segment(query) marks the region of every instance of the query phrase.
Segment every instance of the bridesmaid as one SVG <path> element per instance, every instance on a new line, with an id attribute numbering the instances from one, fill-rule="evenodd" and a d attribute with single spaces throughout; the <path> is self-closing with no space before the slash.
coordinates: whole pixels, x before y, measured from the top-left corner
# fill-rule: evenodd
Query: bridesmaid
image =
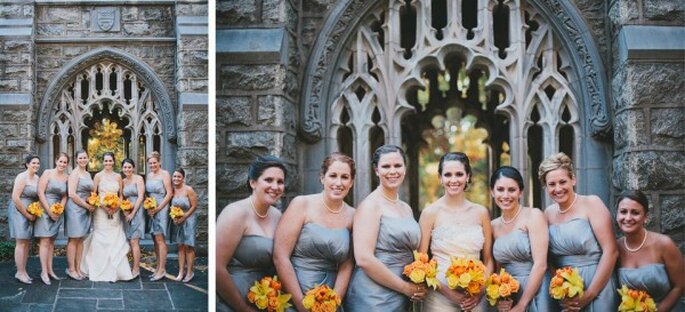
<path id="1" fill-rule="evenodd" d="M 34 236 L 40 238 L 40 246 L 39 251 L 41 266 L 41 279 L 44 284 L 51 285 L 50 278 L 57 280 L 62 280 L 53 272 L 53 259 L 55 239 L 63 222 L 62 215 L 54 214 L 49 207 L 57 202 L 65 207 L 67 199 L 67 184 L 68 176 L 65 172 L 69 162 L 69 156 L 63 152 L 58 154 L 55 160 L 55 168 L 45 170 L 38 183 L 38 196 L 44 211 L 43 215 L 37 219 L 34 225 Z"/>
<path id="2" fill-rule="evenodd" d="M 514 301 L 503 301 L 498 305 L 499 311 L 519 311 L 542 312 L 554 310 L 548 291 L 548 280 L 544 278 L 547 266 L 548 231 L 547 222 L 542 211 L 531 207 L 521 207 L 520 202 L 524 189 L 523 178 L 518 170 L 509 166 L 502 166 L 495 171 L 490 180 L 491 193 L 496 205 L 502 210 L 502 215 L 491 222 L 495 241 L 493 247 L 493 255 L 497 264 L 503 266 L 520 284 L 520 290 L 515 294 Z"/>
<path id="3" fill-rule="evenodd" d="M 563 153 L 558 153 L 547 158 L 540 165 L 538 175 L 548 194 L 556 203 L 547 207 L 544 212 L 549 225 L 549 248 L 550 258 L 555 269 L 568 266 L 578 268 L 580 275 L 584 281 L 585 290 L 582 297 L 561 301 L 563 309 L 569 311 L 616 311 L 618 306 L 616 282 L 612 274 L 618 255 L 617 247 L 609 210 L 597 196 L 591 195 L 578 195 L 574 190 L 576 182 L 571 159 Z"/>
<path id="4" fill-rule="evenodd" d="M 413 251 L 418 249 L 421 236 L 419 225 L 414 219 L 411 207 L 399 199 L 399 189 L 405 177 L 406 172 L 404 151 L 400 147 L 393 145 L 385 145 L 378 148 L 373 154 L 372 165 L 380 181 L 379 186 L 361 202 L 354 215 L 353 246 L 357 266 L 354 270 L 345 302 L 345 311 L 351 312 L 360 311 L 407 311 L 410 298 L 415 301 L 420 301 L 426 294 L 426 286 L 419 286 L 403 279 L 402 275 L 403 267 L 413 261 Z"/>
<path id="5" fill-rule="evenodd" d="M 40 158 L 35 155 L 28 155 L 25 159 L 24 163 L 25 171 L 17 175 L 14 181 L 12 195 L 12 199 L 9 204 L 8 211 L 8 217 L 10 232 L 10 237 L 16 240 L 14 255 L 17 268 L 15 278 L 20 282 L 31 285 L 32 281 L 26 270 L 26 266 L 28 259 L 31 240 L 33 233 L 34 226 L 32 222 L 36 220 L 36 216 L 29 214 L 27 210 L 28 206 L 32 203 L 38 201 L 37 189 L 39 178 L 37 173 L 40 168 Z"/>
<path id="6" fill-rule="evenodd" d="M 648 199 L 641 191 L 628 191 L 619 195 L 616 219 L 619 227 L 625 236 L 616 240 L 619 247 L 619 269 L 618 269 L 620 284 L 632 289 L 645 290 L 652 296 L 657 304 L 657 311 L 685 311 L 685 307 L 679 300 L 685 290 L 685 265 L 682 255 L 675 244 L 668 236 L 647 230 L 645 226 L 648 216 Z"/>
<path id="7" fill-rule="evenodd" d="M 122 194 L 124 199 L 128 199 L 133 205 L 132 211 L 125 215 L 125 219 L 124 228 L 126 233 L 126 237 L 131 247 L 133 259 L 132 273 L 134 278 L 138 277 L 140 273 L 140 262 L 141 254 L 139 241 L 144 236 L 145 222 L 142 205 L 145 197 L 145 184 L 143 178 L 135 173 L 135 162 L 131 159 L 127 158 L 122 161 L 122 172 L 124 177 L 123 182 L 123 189 Z"/>
<path id="8" fill-rule="evenodd" d="M 156 208 L 148 210 L 148 214 L 151 218 L 152 228 L 151 232 L 154 237 L 154 250 L 158 265 L 154 273 L 150 278 L 151 281 L 156 281 L 162 279 L 166 273 L 167 247 L 165 239 L 168 233 L 168 229 L 169 209 L 168 205 L 173 195 L 173 192 L 170 174 L 165 170 L 161 169 L 161 157 L 159 153 L 155 151 L 147 159 L 150 172 L 147 173 L 146 178 L 145 189 L 149 196 L 155 198 L 157 204 Z"/>
<path id="9" fill-rule="evenodd" d="M 438 263 L 438 278 L 442 284 L 438 291 L 429 291 L 423 306 L 424 311 L 486 311 L 486 302 L 483 298 L 483 292 L 478 296 L 469 296 L 462 291 L 449 289 L 444 273 L 451 264 L 451 256 L 475 259 L 480 259 L 486 266 L 486 277 L 493 272 L 494 265 L 491 253 L 492 241 L 492 233 L 489 212 L 485 207 L 467 200 L 464 195 L 471 179 L 471 172 L 470 161 L 464 153 L 455 152 L 442 155 L 439 164 L 438 171 L 445 194 L 434 203 L 423 210 L 420 218 L 421 236 L 420 252 L 426 253 L 429 249 Z"/>
<path id="10" fill-rule="evenodd" d="M 171 205 L 179 207 L 185 212 L 184 216 L 172 220 L 177 227 L 177 232 L 175 238 L 178 248 L 179 273 L 175 280 L 186 283 L 191 281 L 194 276 L 193 268 L 195 259 L 195 241 L 196 217 L 195 212 L 197 208 L 197 196 L 193 188 L 185 184 L 185 172 L 182 168 L 178 168 L 173 172 L 172 179 L 174 187 L 174 195 L 171 201 Z M 188 269 L 184 276 L 184 267 Z"/>
<path id="11" fill-rule="evenodd" d="M 298 311 L 307 311 L 301 303 L 306 291 L 313 288 L 318 284 L 325 284 L 336 291 L 341 298 L 345 296 L 354 264 L 350 249 L 352 224 L 355 210 L 343 201 L 353 185 L 355 173 L 355 162 L 348 156 L 341 153 L 332 153 L 325 158 L 321 167 L 320 178 L 324 190 L 320 193 L 297 197 L 293 199 L 276 228 L 274 246 L 274 261 L 278 274 L 286 291 L 292 295 L 293 304 Z"/>
<path id="12" fill-rule="evenodd" d="M 73 170 L 69 176 L 67 189 L 69 197 L 65 209 L 65 223 L 64 228 L 65 234 L 68 238 L 67 251 L 67 255 L 68 267 L 65 273 L 71 278 L 77 280 L 81 280 L 85 278 L 81 273 L 81 260 L 83 252 L 83 245 L 84 237 L 88 235 L 91 227 L 91 213 L 97 208 L 87 203 L 87 199 L 94 190 L 95 186 L 90 174 L 87 170 L 89 159 L 87 152 L 83 150 L 79 150 L 76 155 L 77 167 Z"/>
<path id="13" fill-rule="evenodd" d="M 258 279 L 275 274 L 272 260 L 273 238 L 277 224 L 281 216 L 281 212 L 274 206 L 283 194 L 285 189 L 286 169 L 285 164 L 278 158 L 271 156 L 259 157 L 251 163 L 248 169 L 248 186 L 252 193 L 249 197 L 230 204 L 221 211 L 216 224 L 216 284 L 218 296 L 217 305 L 217 311 L 257 311 L 246 299 L 249 289 Z"/>

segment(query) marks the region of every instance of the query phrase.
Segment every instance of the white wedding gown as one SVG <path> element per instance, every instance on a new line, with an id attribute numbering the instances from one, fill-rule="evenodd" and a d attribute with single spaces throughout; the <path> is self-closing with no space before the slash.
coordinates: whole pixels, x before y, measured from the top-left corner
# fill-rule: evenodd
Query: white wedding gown
<path id="1" fill-rule="evenodd" d="M 92 226 L 93 230 L 89 235 L 84 242 L 84 246 L 81 265 L 81 271 L 87 275 L 91 281 L 105 281 L 114 282 L 120 280 L 129 280 L 133 278 L 127 257 L 130 247 L 126 239 L 122 220 L 119 210 L 114 214 L 112 219 L 109 219 L 106 211 L 101 208 L 97 208 L 93 215 Z M 103 197 L 106 192 L 118 193 L 119 189 L 119 184 L 115 181 L 101 181 L 99 187 L 99 195 Z"/>

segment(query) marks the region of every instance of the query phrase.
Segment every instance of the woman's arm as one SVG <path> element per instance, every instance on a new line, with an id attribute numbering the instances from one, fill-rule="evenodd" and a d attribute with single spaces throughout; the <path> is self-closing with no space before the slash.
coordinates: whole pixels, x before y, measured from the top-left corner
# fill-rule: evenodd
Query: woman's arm
<path id="1" fill-rule="evenodd" d="M 227 267 L 234 253 L 242 238 L 245 227 L 244 220 L 248 217 L 244 209 L 240 209 L 235 203 L 224 208 L 224 212 L 220 214 L 216 224 L 216 252 L 215 256 L 216 270 L 216 282 L 217 294 L 227 303 L 233 308 L 238 311 L 254 311 L 241 295 L 232 278 Z"/>
<path id="2" fill-rule="evenodd" d="M 39 200 L 44 209 L 44 211 L 54 222 L 59 218 L 50 210 L 50 206 L 47 200 L 45 193 L 48 183 L 48 181 L 52 173 L 52 170 L 46 170 L 39 180 L 38 185 L 37 192 Z"/>
<path id="3" fill-rule="evenodd" d="M 133 204 L 133 211 L 126 216 L 126 221 L 131 222 L 141 207 L 144 200 L 145 194 L 145 186 L 142 177 L 137 175 L 133 175 L 133 183 L 135 184 L 137 192 L 136 202 L 131 204 Z"/>
<path id="4" fill-rule="evenodd" d="M 300 233 L 306 219 L 307 207 L 307 201 L 306 197 L 295 197 L 292 201 L 282 216 L 279 222 L 274 235 L 274 264 L 278 274 L 286 291 L 292 295 L 293 303 L 298 311 L 306 311 L 302 303 L 304 296 L 303 292 L 300 287 L 293 265 L 290 259 Z"/>
<path id="5" fill-rule="evenodd" d="M 196 211 L 197 207 L 197 196 L 195 192 L 192 187 L 186 185 L 186 194 L 189 199 L 190 209 L 186 212 L 185 212 L 183 216 L 179 218 L 178 223 L 174 222 L 177 224 L 181 224 L 183 223 Z"/>
<path id="6" fill-rule="evenodd" d="M 435 222 L 439 208 L 439 207 L 432 205 L 425 208 L 422 212 L 419 219 L 419 224 L 421 231 L 421 240 L 419 246 L 418 251 L 422 253 L 428 253 L 429 251 L 432 231 L 435 226 Z M 441 284 L 437 291 L 454 303 L 461 304 L 465 297 L 463 294 L 449 288 L 446 284 L 441 282 Z"/>
<path id="7" fill-rule="evenodd" d="M 336 280 L 334 287 L 334 289 L 339 296 L 344 300 L 349 284 L 354 267 L 354 263 L 353 246 L 350 240 L 350 253 L 345 261 L 339 264 Z M 345 212 L 349 218 L 349 222 L 348 229 L 352 230 L 353 215 L 355 210 L 352 208 L 347 208 L 350 212 Z"/>
<path id="8" fill-rule="evenodd" d="M 14 203 L 17 210 L 26 218 L 30 221 L 35 221 L 36 216 L 28 213 L 27 209 L 21 201 L 20 197 L 26 184 L 26 180 L 23 174 L 19 174 L 14 181 L 12 195 L 12 199 Z"/>
<path id="9" fill-rule="evenodd" d="M 531 252 L 533 259 L 533 264 L 526 287 L 523 291 L 522 296 L 513 308 L 516 311 L 524 311 L 535 296 L 541 286 L 547 266 L 548 234 L 548 228 L 546 220 L 542 212 L 535 208 L 530 208 L 529 212 L 526 216 L 529 221 L 527 225 L 528 231 L 528 236 L 531 247 Z"/>
<path id="10" fill-rule="evenodd" d="M 89 211 L 93 211 L 94 207 L 89 204 L 78 196 L 76 192 L 78 187 L 79 176 L 77 172 L 72 172 L 69 176 L 68 181 L 68 185 L 67 189 L 69 198 L 77 205 Z"/>
<path id="11" fill-rule="evenodd" d="M 156 209 L 155 213 L 159 212 L 162 208 L 166 206 L 171 200 L 173 196 L 174 192 L 171 181 L 171 177 L 167 171 L 163 171 L 161 172 L 163 183 L 165 188 L 166 194 L 164 198 L 161 203 L 159 203 L 157 208 Z"/>
<path id="12" fill-rule="evenodd" d="M 483 248 L 481 252 L 482 261 L 486 268 L 485 273 L 486 278 L 493 273 L 495 265 L 492 255 L 493 233 L 491 225 L 491 221 L 488 210 L 482 206 L 478 205 L 481 225 L 483 230 L 484 240 Z M 469 310 L 474 309 L 480 302 L 485 290 L 484 287 L 478 296 L 469 296 L 462 302 L 463 310 Z"/>
<path id="13" fill-rule="evenodd" d="M 658 244 L 659 248 L 662 252 L 661 258 L 665 265 L 671 286 L 670 290 L 667 294 L 661 301 L 657 307 L 657 311 L 670 311 L 675 305 L 683 294 L 685 287 L 685 264 L 683 260 L 683 256 L 670 238 L 664 235 L 659 235 L 660 244 Z"/>

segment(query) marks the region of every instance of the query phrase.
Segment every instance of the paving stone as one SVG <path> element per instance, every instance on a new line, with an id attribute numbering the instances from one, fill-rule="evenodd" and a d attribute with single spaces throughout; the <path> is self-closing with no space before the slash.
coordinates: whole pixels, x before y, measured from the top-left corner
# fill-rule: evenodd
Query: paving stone
<path id="1" fill-rule="evenodd" d="M 87 292 L 82 289 L 60 289 L 58 294 L 60 298 L 107 298 L 118 299 L 122 298 L 122 290 L 104 289 L 89 289 Z"/>
<path id="2" fill-rule="evenodd" d="M 39 278 L 34 278 L 33 284 L 29 287 L 28 287 L 21 303 L 31 303 L 50 304 L 54 304 L 58 291 L 58 287 L 54 284 L 50 286 L 43 284 L 40 280 L 37 273 L 37 275 L 31 275 Z"/>
<path id="3" fill-rule="evenodd" d="M 76 299 L 60 298 L 56 301 L 54 312 L 58 312 L 62 311 L 66 312 L 81 311 L 95 311 L 97 308 L 97 299 Z"/>
<path id="4" fill-rule="evenodd" d="M 65 279 L 60 282 L 60 287 L 63 288 L 93 288 L 93 282 L 85 280 L 80 281 L 69 279 Z"/>
<path id="5" fill-rule="evenodd" d="M 147 310 L 157 309 L 168 310 L 173 308 L 167 290 L 123 290 L 124 304 L 124 310 L 135 309 L 149 309 Z"/>
<path id="6" fill-rule="evenodd" d="M 195 309 L 199 307 L 204 307 L 206 308 L 208 299 L 206 294 L 202 294 L 202 296 L 198 296 L 197 291 L 182 284 L 168 284 L 166 285 L 175 308 L 178 309 Z"/>
<path id="7" fill-rule="evenodd" d="M 114 283 L 108 282 L 95 282 L 94 284 L 94 288 L 97 289 L 142 289 L 142 287 L 141 283 L 139 279 L 134 279 L 136 280 L 128 281 L 122 281 Z"/>
<path id="8" fill-rule="evenodd" d="M 117 299 L 113 300 L 109 299 L 99 299 L 97 302 L 97 308 L 100 309 L 123 309 L 123 299 Z"/>

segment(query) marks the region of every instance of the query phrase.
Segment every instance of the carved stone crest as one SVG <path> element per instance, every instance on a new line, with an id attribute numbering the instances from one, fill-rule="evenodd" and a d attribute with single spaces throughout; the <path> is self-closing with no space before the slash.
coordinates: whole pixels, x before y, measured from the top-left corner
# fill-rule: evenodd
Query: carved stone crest
<path id="1" fill-rule="evenodd" d="M 91 28 L 93 32 L 113 32 L 120 31 L 120 13 L 119 8 L 109 7 L 102 7 L 98 8 L 94 8 L 91 13 L 92 20 L 91 23 Z"/>

